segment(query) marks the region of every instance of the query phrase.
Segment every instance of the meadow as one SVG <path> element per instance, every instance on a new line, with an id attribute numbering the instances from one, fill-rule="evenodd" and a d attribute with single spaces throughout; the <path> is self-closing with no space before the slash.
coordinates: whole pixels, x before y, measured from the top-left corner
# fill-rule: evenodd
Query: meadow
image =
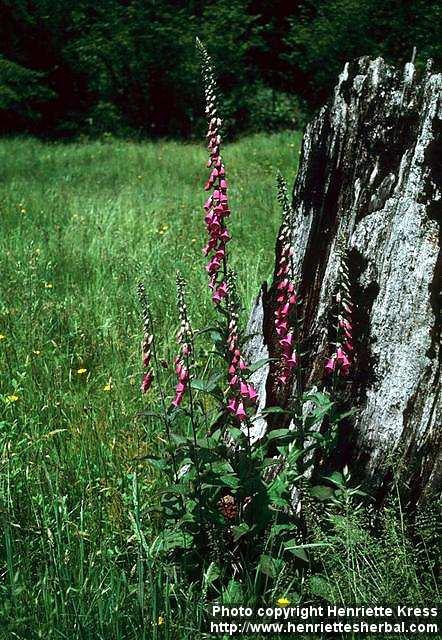
<path id="1" fill-rule="evenodd" d="M 141 324 L 136 285 L 142 279 L 148 291 L 166 386 L 173 397 L 173 363 L 178 316 L 176 308 L 175 275 L 178 268 L 189 283 L 189 310 L 195 327 L 207 326 L 213 313 L 201 249 L 205 242 L 203 211 L 206 152 L 203 145 L 173 142 L 139 143 L 114 140 L 57 144 L 17 138 L 0 141 L 1 182 L 0 293 L 0 514 L 2 534 L 0 556 L 0 639 L 128 640 L 209 637 L 200 632 L 207 592 L 198 585 L 185 584 L 158 561 L 153 551 L 159 525 L 155 502 L 162 478 L 142 457 L 161 447 L 165 437 L 158 421 L 141 419 L 139 414 L 159 401 L 154 387 L 148 397 L 139 393 L 142 370 L 140 356 Z M 353 513 L 349 501 L 347 519 L 337 516 L 326 544 L 335 549 L 323 559 L 326 569 L 319 576 L 307 571 L 295 592 L 332 601 L 371 598 L 412 597 L 423 600 L 437 588 L 432 573 L 422 571 L 423 561 L 432 566 L 434 524 L 429 514 L 422 524 L 430 542 L 418 552 L 412 549 L 403 527 L 392 511 L 383 523 L 381 539 L 373 540 L 367 532 L 368 512 Z M 275 176 L 278 169 L 292 182 L 299 159 L 300 133 L 250 136 L 227 146 L 224 153 L 231 186 L 231 264 L 238 273 L 239 290 L 244 304 L 243 323 L 262 281 L 271 275 L 280 211 L 276 199 Z M 288 581 L 275 585 L 269 599 L 290 591 Z M 325 535 L 312 515 L 312 527 L 321 541 Z"/>

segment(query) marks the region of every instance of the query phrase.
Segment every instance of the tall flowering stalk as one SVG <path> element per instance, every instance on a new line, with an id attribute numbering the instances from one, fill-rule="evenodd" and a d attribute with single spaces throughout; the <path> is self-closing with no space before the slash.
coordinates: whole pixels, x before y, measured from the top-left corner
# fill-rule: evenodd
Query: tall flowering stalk
<path id="1" fill-rule="evenodd" d="M 154 375 L 151 361 L 153 361 L 157 372 L 159 371 L 159 365 L 154 341 L 152 321 L 149 305 L 144 285 L 143 283 L 138 283 L 138 294 L 142 312 L 143 324 L 143 336 L 141 345 L 142 357 L 142 363 L 145 370 L 141 384 L 140 389 L 143 394 L 148 391 L 153 381 Z M 171 454 L 172 468 L 175 481 L 178 477 L 178 473 L 176 461 L 172 446 L 169 419 L 168 421 L 165 396 L 160 383 L 158 386 L 162 406 L 167 439 Z"/>
<path id="2" fill-rule="evenodd" d="M 172 403 L 176 408 L 180 405 L 185 394 L 188 389 L 190 376 L 189 369 L 189 357 L 192 351 L 193 345 L 193 334 L 189 319 L 185 296 L 186 282 L 178 271 L 176 279 L 177 289 L 178 309 L 180 321 L 180 327 L 177 336 L 177 341 L 180 347 L 180 351 L 175 361 L 175 370 L 177 377 L 177 381 L 174 398 Z"/>
<path id="3" fill-rule="evenodd" d="M 151 386 L 154 376 L 153 370 L 151 364 L 153 338 L 149 308 L 146 292 L 143 283 L 139 283 L 138 288 L 138 294 L 142 311 L 143 325 L 143 336 L 141 344 L 142 361 L 142 365 L 145 371 L 142 378 L 140 389 L 143 394 L 147 392 Z"/>
<path id="4" fill-rule="evenodd" d="M 228 376 L 230 396 L 227 406 L 228 411 L 235 416 L 238 420 L 243 421 L 247 418 L 246 407 L 255 404 L 258 398 L 258 395 L 253 385 L 245 380 L 244 373 L 248 365 L 244 361 L 240 348 L 238 328 L 238 302 L 236 294 L 235 274 L 230 270 L 227 275 L 228 286 L 230 294 L 227 302 L 229 314 L 229 319 L 227 345 L 229 361 Z"/>
<path id="5" fill-rule="evenodd" d="M 218 306 L 225 298 L 227 314 L 228 329 L 227 344 L 229 368 L 228 373 L 230 396 L 227 406 L 228 411 L 241 421 L 247 420 L 246 406 L 256 404 L 258 395 L 252 384 L 247 382 L 244 376 L 246 365 L 242 356 L 239 342 L 238 315 L 239 306 L 236 295 L 235 276 L 227 267 L 226 243 L 231 239 L 224 220 L 230 215 L 228 192 L 228 186 L 225 167 L 221 153 L 221 131 L 222 121 L 219 114 L 216 82 L 214 76 L 211 58 L 199 39 L 196 40 L 200 52 L 206 103 L 206 114 L 208 121 L 208 130 L 207 135 L 209 156 L 207 167 L 211 170 L 204 189 L 210 194 L 204 205 L 206 226 L 208 234 L 208 241 L 202 252 L 211 258 L 206 266 L 209 277 L 209 286 L 212 291 L 212 300 Z"/>
<path id="6" fill-rule="evenodd" d="M 290 237 L 293 218 L 293 210 L 289 202 L 286 183 L 282 176 L 278 173 L 278 198 L 283 210 L 283 219 L 280 234 L 278 239 L 281 246 L 279 259 L 276 274 L 276 286 L 277 294 L 275 314 L 275 329 L 278 336 L 278 344 L 280 351 L 280 356 L 278 367 L 277 383 L 283 387 L 290 381 L 297 363 L 297 358 L 295 348 L 295 336 L 293 327 L 292 316 L 297 304 L 297 297 L 293 280 L 292 250 L 290 244 Z"/>
<path id="7" fill-rule="evenodd" d="M 354 349 L 353 342 L 353 330 L 352 317 L 353 305 L 351 301 L 350 288 L 349 272 L 346 255 L 343 250 L 340 249 L 341 257 L 339 269 L 338 289 L 335 298 L 337 306 L 336 341 L 333 352 L 327 360 L 325 364 L 325 374 L 343 377 L 348 377 L 352 363 L 352 354 Z"/>
<path id="8" fill-rule="evenodd" d="M 205 222 L 208 234 L 208 241 L 203 250 L 204 255 L 210 257 L 206 267 L 209 277 L 209 286 L 212 291 L 212 299 L 215 304 L 219 304 L 227 296 L 228 290 L 227 275 L 226 244 L 230 239 L 230 235 L 226 227 L 225 220 L 230 214 L 228 195 L 228 185 L 225 168 L 221 153 L 221 130 L 222 122 L 218 112 L 218 103 L 216 83 L 214 77 L 211 59 L 207 51 L 199 39 L 197 39 L 197 46 L 200 52 L 206 103 L 206 114 L 208 121 L 208 130 L 207 134 L 209 157 L 207 165 L 210 170 L 210 174 L 205 186 L 205 190 L 211 193 L 204 204 L 205 216 Z"/>

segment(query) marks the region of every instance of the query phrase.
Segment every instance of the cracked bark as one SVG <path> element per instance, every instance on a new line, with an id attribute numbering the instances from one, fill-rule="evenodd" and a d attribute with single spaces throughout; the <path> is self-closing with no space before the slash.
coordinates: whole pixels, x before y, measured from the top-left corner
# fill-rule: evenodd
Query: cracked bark
<path id="1" fill-rule="evenodd" d="M 331 465 L 349 464 L 358 479 L 367 478 L 378 488 L 378 496 L 386 495 L 394 469 L 406 483 L 413 503 L 431 488 L 440 490 L 442 438 L 441 367 L 441 211 L 442 167 L 437 145 L 440 140 L 442 108 L 441 103 L 442 75 L 432 73 L 430 64 L 420 78 L 411 62 L 400 72 L 382 61 L 363 58 L 345 66 L 331 100 L 307 127 L 304 136 L 299 170 L 292 195 L 296 214 L 292 237 L 297 288 L 302 300 L 303 319 L 301 333 L 306 387 L 322 386 L 330 305 L 336 282 L 338 264 L 336 241 L 342 234 L 347 238 L 353 301 L 356 305 L 354 369 L 346 385 L 346 396 L 358 410 L 357 417 L 343 426 L 340 444 Z M 274 355 L 276 339 L 273 328 L 274 289 L 264 284 L 249 321 L 250 344 L 249 351 L 254 360 Z M 260 408 L 289 402 L 290 393 L 281 398 L 275 391 L 273 369 L 267 366 L 253 375 L 260 392 Z M 273 425 L 261 418 L 254 425 L 255 439 Z"/>

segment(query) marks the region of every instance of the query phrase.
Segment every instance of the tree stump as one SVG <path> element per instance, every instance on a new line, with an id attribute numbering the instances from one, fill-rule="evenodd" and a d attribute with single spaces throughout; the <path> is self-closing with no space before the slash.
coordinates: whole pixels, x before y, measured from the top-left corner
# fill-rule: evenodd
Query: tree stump
<path id="1" fill-rule="evenodd" d="M 297 291 L 301 298 L 304 385 L 308 388 L 323 386 L 330 304 L 337 280 L 338 262 L 337 241 L 346 237 L 355 322 L 355 349 L 353 369 L 346 383 L 346 394 L 358 413 L 344 426 L 334 464 L 338 467 L 348 463 L 356 478 L 369 480 L 383 495 L 396 471 L 409 489 L 409 499 L 415 503 L 427 490 L 441 486 L 441 328 L 440 307 L 442 271 L 441 244 L 441 212 L 442 168 L 440 150 L 442 75 L 431 73 L 431 62 L 420 78 L 411 62 L 400 73 L 381 59 L 362 58 L 345 66 L 331 100 L 305 129 L 299 169 L 293 192 L 293 202 L 296 214 L 291 236 Z M 275 287 L 264 284 L 249 320 L 249 351 L 254 360 L 274 356 L 276 344 L 273 322 Z M 291 392 L 281 399 L 275 397 L 274 371 L 268 366 L 253 374 L 261 395 L 260 408 L 290 401 Z M 256 439 L 273 424 L 259 417 L 253 434 Z M 276 244 L 276 263 L 281 248 Z"/>

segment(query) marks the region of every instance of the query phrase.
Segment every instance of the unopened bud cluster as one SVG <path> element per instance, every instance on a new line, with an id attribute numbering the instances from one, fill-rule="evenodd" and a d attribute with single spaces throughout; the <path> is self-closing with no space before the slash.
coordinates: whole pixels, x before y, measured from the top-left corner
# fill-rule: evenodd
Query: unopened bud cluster
<path id="1" fill-rule="evenodd" d="M 193 339 L 193 335 L 189 319 L 185 297 L 186 282 L 178 272 L 176 281 L 177 285 L 177 290 L 178 310 L 180 321 L 180 327 L 177 336 L 177 341 L 180 346 L 180 352 L 175 361 L 175 370 L 177 377 L 177 381 L 174 398 L 172 404 L 177 408 L 181 403 L 184 395 L 187 390 L 190 377 L 189 373 L 188 360 L 192 351 Z"/>
<path id="2" fill-rule="evenodd" d="M 349 374 L 352 362 L 352 354 L 354 349 L 353 342 L 353 327 L 352 318 L 353 306 L 350 295 L 350 285 L 348 264 L 345 256 L 343 253 L 339 267 L 339 286 L 335 299 L 337 306 L 337 318 L 335 350 L 327 360 L 325 366 L 325 371 L 328 375 L 334 372 L 338 375 L 345 377 Z"/>
<path id="3" fill-rule="evenodd" d="M 151 332 L 149 308 L 145 288 L 142 282 L 138 284 L 138 293 L 142 312 L 143 324 L 143 336 L 141 344 L 142 361 L 142 365 L 145 372 L 143 375 L 140 389 L 142 393 L 146 393 L 149 389 L 152 383 L 154 377 L 151 362 L 153 336 Z"/>

